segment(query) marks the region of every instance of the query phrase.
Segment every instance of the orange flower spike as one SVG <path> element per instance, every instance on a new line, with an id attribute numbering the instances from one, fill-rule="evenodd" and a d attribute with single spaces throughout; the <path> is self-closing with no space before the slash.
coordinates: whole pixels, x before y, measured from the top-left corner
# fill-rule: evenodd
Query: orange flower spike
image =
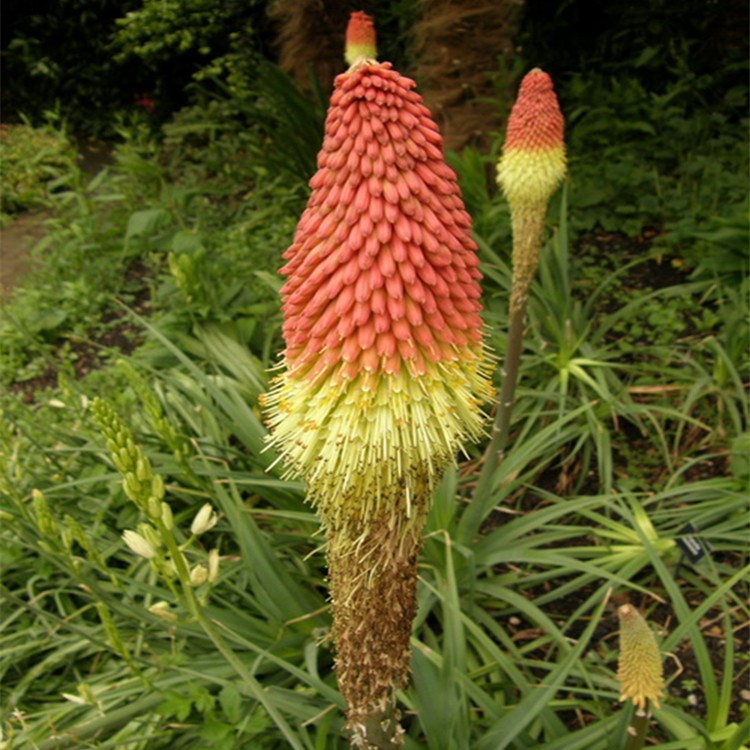
<path id="1" fill-rule="evenodd" d="M 374 33 L 371 18 L 355 12 L 349 25 L 347 56 L 353 67 L 336 79 L 311 196 L 281 270 L 288 280 L 282 289 L 285 345 L 284 374 L 277 378 L 267 401 L 273 440 L 291 470 L 308 480 L 310 499 L 329 518 L 349 514 L 346 506 L 353 503 L 364 518 L 404 501 L 404 493 L 427 494 L 464 441 L 480 435 L 482 418 L 478 403 L 491 397 L 488 359 L 483 346 L 478 261 L 455 173 L 444 162 L 440 134 L 412 81 L 374 59 Z"/>
<path id="2" fill-rule="evenodd" d="M 529 72 L 522 81 L 517 98 L 508 121 L 507 132 L 502 157 L 498 166 L 498 179 L 511 207 L 532 204 L 545 205 L 560 185 L 566 174 L 566 162 L 564 138 L 564 121 L 550 76 L 538 68 Z"/>
<path id="3" fill-rule="evenodd" d="M 517 98 L 509 118 L 503 153 L 498 165 L 498 181 L 510 205 L 513 231 L 513 257 L 514 279 L 511 303 L 511 313 L 524 305 L 538 264 L 538 254 L 548 202 L 566 175 L 566 160 L 564 138 L 564 121 L 550 76 L 538 68 L 529 72 L 522 81 Z"/>
<path id="4" fill-rule="evenodd" d="M 283 362 L 264 403 L 273 445 L 291 474 L 302 477 L 325 526 L 339 685 L 348 703 L 348 721 L 363 748 L 382 722 L 379 718 L 408 677 L 410 656 L 409 640 L 415 609 L 416 567 L 423 525 L 434 487 L 465 441 L 479 438 L 483 428 L 482 402 L 491 399 L 490 358 L 483 341 L 477 249 L 455 174 L 444 161 L 441 136 L 414 83 L 394 70 L 389 62 L 376 62 L 373 22 L 363 13 L 354 13 L 347 32 L 347 60 L 351 67 L 336 78 L 311 195 L 281 269 L 286 281 L 282 289 L 285 348 Z"/>

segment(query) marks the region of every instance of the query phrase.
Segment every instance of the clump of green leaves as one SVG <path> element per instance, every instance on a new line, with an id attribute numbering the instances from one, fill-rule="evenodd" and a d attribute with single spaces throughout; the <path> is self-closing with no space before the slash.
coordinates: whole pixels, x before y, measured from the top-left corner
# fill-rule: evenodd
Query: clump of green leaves
<path id="1" fill-rule="evenodd" d="M 589 230 L 598 225 L 608 231 L 617 230 L 635 236 L 647 225 L 667 228 L 666 240 L 673 249 L 691 233 L 695 234 L 716 215 L 727 216 L 746 200 L 745 176 L 747 172 L 746 123 L 738 120 L 731 109 L 709 112 L 695 108 L 696 93 L 690 77 L 674 80 L 660 90 L 648 89 L 637 78 L 626 75 L 599 75 L 588 73 L 575 75 L 560 93 L 568 114 L 572 183 L 570 198 L 574 226 Z"/>
<path id="2" fill-rule="evenodd" d="M 47 126 L 35 127 L 28 123 L 0 126 L 0 160 L 3 166 L 3 177 L 0 183 L 0 223 L 7 223 L 12 215 L 26 210 L 48 206 L 52 192 L 64 188 L 76 166 L 76 152 L 64 131 Z"/>

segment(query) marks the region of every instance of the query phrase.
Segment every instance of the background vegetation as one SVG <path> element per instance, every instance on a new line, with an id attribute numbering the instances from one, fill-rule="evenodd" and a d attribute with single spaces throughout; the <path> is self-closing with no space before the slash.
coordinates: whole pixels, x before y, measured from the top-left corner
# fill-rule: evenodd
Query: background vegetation
<path id="1" fill-rule="evenodd" d="M 49 210 L 45 237 L 34 250 L 35 267 L 4 304 L 0 326 L 0 510 L 3 522 L 0 657 L 4 748 L 346 748 L 332 659 L 319 526 L 301 487 L 272 465 L 257 404 L 280 348 L 277 269 L 304 203 L 320 137 L 326 95 L 300 92 L 275 64 L 266 3 L 180 0 L 119 3 L 67 0 L 29 9 L 14 5 L 2 31 L 7 124 L 1 132 L 3 223 L 32 206 Z M 622 747 L 632 707 L 617 703 L 615 606 L 628 600 L 642 609 L 656 630 L 664 656 L 669 693 L 649 728 L 649 742 L 678 750 L 739 750 L 748 736 L 748 399 L 747 50 L 740 4 L 598 3 L 577 0 L 555 5 L 528 1 L 519 32 L 517 72 L 539 65 L 552 72 L 567 121 L 570 177 L 549 215 L 549 237 L 533 296 L 510 449 L 488 496 L 469 502 L 484 446 L 476 445 L 446 477 L 434 502 L 423 551 L 411 686 L 402 694 L 408 748 L 606 749 Z M 450 154 L 475 223 L 485 281 L 486 318 L 495 352 L 504 353 L 510 252 L 508 211 L 491 178 L 502 133 L 491 148 Z M 163 482 L 175 525 L 152 543 L 180 545 L 188 567 L 171 572 L 132 553 L 119 537 L 146 520 L 149 504 L 134 499 Z M 412 3 L 390 2 L 380 12 L 406 74 Z M 76 156 L 92 134 L 106 139 L 110 163 L 93 171 Z M 217 526 L 196 537 L 190 525 L 204 502 L 221 514 Z M 92 403 L 103 397 L 120 420 L 114 432 Z M 215 559 L 219 574 L 201 582 L 189 573 Z"/>

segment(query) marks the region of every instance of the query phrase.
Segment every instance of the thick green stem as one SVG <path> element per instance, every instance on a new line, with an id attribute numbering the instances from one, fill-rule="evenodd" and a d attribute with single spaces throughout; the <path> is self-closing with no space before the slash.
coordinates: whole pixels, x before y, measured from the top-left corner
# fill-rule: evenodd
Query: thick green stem
<path id="1" fill-rule="evenodd" d="M 624 750 L 639 750 L 643 747 L 648 726 L 649 713 L 648 708 L 648 701 L 643 709 L 636 706 L 630 725 L 627 730 L 627 738 L 624 746 Z"/>

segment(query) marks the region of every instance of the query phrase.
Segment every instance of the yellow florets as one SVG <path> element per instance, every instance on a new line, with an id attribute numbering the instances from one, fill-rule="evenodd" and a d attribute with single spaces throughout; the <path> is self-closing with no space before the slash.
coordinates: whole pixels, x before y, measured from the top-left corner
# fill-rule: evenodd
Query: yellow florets
<path id="1" fill-rule="evenodd" d="M 661 654 L 653 632 L 643 617 L 633 606 L 627 604 L 619 607 L 618 614 L 620 625 L 620 656 L 618 666 L 618 678 L 621 684 L 621 701 L 631 699 L 636 707 L 645 709 L 650 700 L 657 709 L 660 705 L 659 700 L 664 691 L 664 680 Z"/>
<path id="2" fill-rule="evenodd" d="M 545 206 L 564 179 L 566 171 L 565 147 L 559 146 L 547 149 L 533 151 L 517 149 L 505 152 L 498 165 L 498 181 L 511 207 L 516 205 L 529 204 Z"/>
<path id="3" fill-rule="evenodd" d="M 335 524 L 340 517 L 375 518 L 382 510 L 399 508 L 409 516 L 411 498 L 427 496 L 465 440 L 477 438 L 481 433 L 483 418 L 479 403 L 491 397 L 490 386 L 482 359 L 466 355 L 465 359 L 433 365 L 425 375 L 414 377 L 405 373 L 368 378 L 366 373 L 350 382 L 331 377 L 314 386 L 306 379 L 282 375 L 266 398 L 273 443 L 278 448 L 290 474 L 299 474 L 307 481 L 310 499 L 328 520 Z"/>

